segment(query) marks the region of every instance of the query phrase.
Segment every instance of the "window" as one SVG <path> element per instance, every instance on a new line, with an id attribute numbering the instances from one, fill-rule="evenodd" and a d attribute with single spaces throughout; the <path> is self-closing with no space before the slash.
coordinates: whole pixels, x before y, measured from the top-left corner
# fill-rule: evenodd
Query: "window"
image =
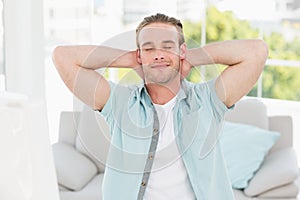
<path id="1" fill-rule="evenodd" d="M 4 32 L 3 15 L 3 0 L 0 0 L 0 91 L 4 91 L 6 87 L 5 84 L 5 72 L 4 55 Z"/>

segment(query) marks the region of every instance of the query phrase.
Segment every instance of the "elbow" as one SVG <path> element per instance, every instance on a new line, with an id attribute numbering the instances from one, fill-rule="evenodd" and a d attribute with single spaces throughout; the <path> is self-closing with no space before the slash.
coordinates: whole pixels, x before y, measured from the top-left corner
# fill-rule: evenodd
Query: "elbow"
<path id="1" fill-rule="evenodd" d="M 62 58 L 66 57 L 64 55 L 64 47 L 62 46 L 57 46 L 53 51 L 52 56 L 52 60 L 56 68 L 58 69 L 63 65 L 64 59 Z"/>
<path id="2" fill-rule="evenodd" d="M 254 55 L 255 57 L 254 58 L 258 61 L 260 66 L 263 68 L 265 64 L 269 54 L 269 50 L 268 46 L 265 41 L 261 40 L 262 39 L 257 39 L 255 42 L 255 48 L 254 46 L 255 51 L 255 55 Z"/>
<path id="3" fill-rule="evenodd" d="M 266 42 L 262 40 L 259 40 L 259 44 L 260 42 L 259 46 L 261 53 L 261 54 L 265 61 L 268 57 L 269 51 L 269 50 L 268 46 Z"/>
<path id="4" fill-rule="evenodd" d="M 62 47 L 59 46 L 55 47 L 55 48 L 52 53 L 52 61 L 54 64 L 56 68 L 60 60 L 60 54 L 61 48 Z"/>

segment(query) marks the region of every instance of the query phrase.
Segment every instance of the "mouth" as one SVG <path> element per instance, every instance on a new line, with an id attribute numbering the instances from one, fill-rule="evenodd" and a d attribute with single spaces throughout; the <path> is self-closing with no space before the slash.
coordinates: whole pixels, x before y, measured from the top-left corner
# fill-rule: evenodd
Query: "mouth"
<path id="1" fill-rule="evenodd" d="M 158 68 L 156 69 L 161 68 L 166 68 L 170 66 L 170 64 L 168 63 L 155 63 L 151 65 L 151 68 Z"/>

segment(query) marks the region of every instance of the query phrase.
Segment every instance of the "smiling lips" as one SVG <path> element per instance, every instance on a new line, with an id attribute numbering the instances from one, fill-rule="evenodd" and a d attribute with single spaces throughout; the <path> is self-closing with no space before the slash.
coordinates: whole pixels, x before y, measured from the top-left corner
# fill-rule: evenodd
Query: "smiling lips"
<path id="1" fill-rule="evenodd" d="M 170 66 L 170 64 L 166 62 L 162 62 L 164 63 L 155 63 L 151 65 L 151 68 L 165 68 Z"/>

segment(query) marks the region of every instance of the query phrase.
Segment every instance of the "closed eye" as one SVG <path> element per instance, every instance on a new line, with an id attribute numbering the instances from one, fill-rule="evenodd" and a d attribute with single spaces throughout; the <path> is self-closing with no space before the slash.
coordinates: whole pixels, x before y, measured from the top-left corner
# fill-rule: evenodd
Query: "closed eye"
<path id="1" fill-rule="evenodd" d="M 143 48 L 143 51 L 147 51 L 146 52 L 154 50 L 155 49 L 150 47 L 148 48 Z"/>

